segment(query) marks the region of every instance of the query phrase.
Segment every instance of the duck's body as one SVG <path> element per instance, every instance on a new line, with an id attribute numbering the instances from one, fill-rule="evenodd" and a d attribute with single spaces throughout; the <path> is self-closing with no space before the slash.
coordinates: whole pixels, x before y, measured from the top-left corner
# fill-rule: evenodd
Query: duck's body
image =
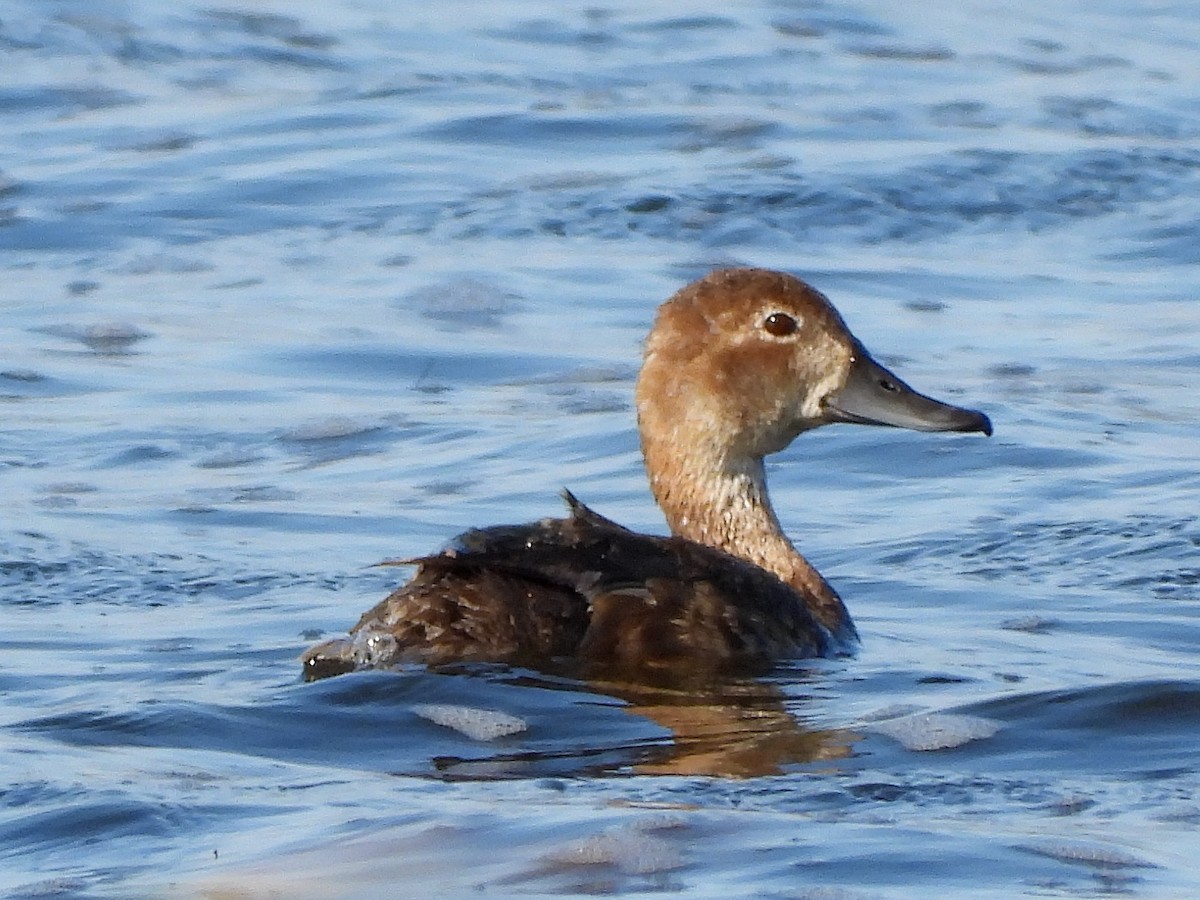
<path id="1" fill-rule="evenodd" d="M 499 526 L 465 532 L 438 555 L 409 561 L 420 565 L 414 578 L 365 614 L 352 631 L 351 640 L 330 642 L 309 653 L 308 668 L 315 678 L 364 665 L 373 666 L 402 661 L 438 664 L 465 660 L 531 664 L 573 660 L 589 672 L 633 673 L 684 668 L 716 672 L 761 671 L 780 658 L 823 656 L 849 648 L 857 635 L 846 611 L 829 627 L 816 618 L 796 590 L 759 566 L 686 538 L 642 535 L 626 529 L 593 512 L 567 492 L 570 516 L 519 526 Z"/>
<path id="2" fill-rule="evenodd" d="M 568 495 L 569 517 L 466 532 L 438 555 L 412 560 L 419 568 L 414 578 L 363 616 L 347 638 L 324 642 L 305 654 L 306 673 L 315 678 L 359 668 L 409 662 L 491 661 L 539 665 L 570 660 L 592 671 L 634 675 L 663 670 L 757 671 L 782 658 L 827 655 L 850 647 L 857 635 L 842 600 L 783 534 L 767 496 L 762 457 L 784 448 L 802 431 L 837 421 L 948 431 L 992 431 L 986 415 L 924 398 L 873 361 L 823 296 L 793 276 L 753 269 L 720 270 L 680 291 L 660 308 L 636 388 L 639 424 L 651 486 L 672 530 L 669 538 L 636 534 L 596 514 Z"/>

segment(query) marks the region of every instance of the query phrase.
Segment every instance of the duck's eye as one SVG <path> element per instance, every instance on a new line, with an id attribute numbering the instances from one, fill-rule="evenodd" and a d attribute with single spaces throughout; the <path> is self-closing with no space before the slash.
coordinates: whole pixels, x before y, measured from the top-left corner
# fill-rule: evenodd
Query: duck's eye
<path id="1" fill-rule="evenodd" d="M 776 337 L 784 337 L 795 333 L 798 327 L 796 319 L 786 313 L 776 312 L 767 316 L 763 323 L 764 329 L 770 334 Z"/>

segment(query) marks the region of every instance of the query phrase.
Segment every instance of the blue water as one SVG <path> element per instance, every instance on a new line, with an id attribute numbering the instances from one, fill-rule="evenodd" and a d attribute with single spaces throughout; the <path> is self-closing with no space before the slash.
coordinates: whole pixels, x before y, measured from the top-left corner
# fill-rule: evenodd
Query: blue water
<path id="1" fill-rule="evenodd" d="M 691 2 L 393 4 L 377 0 L 241 4 L 8 0 L 0 17 L 0 403 L 0 894 L 11 897 L 632 895 L 819 897 L 1195 896 L 1200 890 L 1200 773 L 1200 399 L 1200 111 L 1195 90 L 1200 14 L 1187 2 L 761 2 L 726 8 Z M 663 530 L 642 474 L 630 399 L 641 341 L 659 301 L 715 264 L 778 266 L 805 276 L 835 300 L 860 339 L 919 389 L 990 413 L 994 439 L 834 427 L 805 437 L 769 465 L 783 525 L 849 602 L 864 641 L 856 658 L 806 663 L 702 695 L 620 691 L 499 668 L 364 673 L 303 685 L 296 656 L 313 641 L 346 629 L 404 575 L 373 563 L 429 551 L 465 527 L 557 514 L 561 486 L 631 528 Z"/>

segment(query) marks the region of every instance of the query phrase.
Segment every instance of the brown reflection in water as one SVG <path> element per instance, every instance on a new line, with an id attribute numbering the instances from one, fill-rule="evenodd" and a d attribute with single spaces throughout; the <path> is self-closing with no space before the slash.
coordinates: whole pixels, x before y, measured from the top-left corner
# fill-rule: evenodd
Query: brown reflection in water
<path id="1" fill-rule="evenodd" d="M 577 692 L 582 689 L 625 702 L 627 714 L 643 717 L 670 732 L 670 740 L 561 752 L 519 752 L 469 760 L 455 757 L 437 757 L 433 762 L 442 778 L 462 780 L 526 777 L 540 769 L 544 774 L 603 775 L 619 772 L 640 775 L 708 776 L 742 778 L 782 774 L 788 767 L 847 758 L 861 734 L 845 729 L 817 729 L 806 726 L 788 707 L 788 698 L 774 682 L 749 678 L 706 676 L 661 678 L 650 684 L 644 676 L 636 681 L 589 678 L 583 681 L 552 681 L 526 670 L 501 679 L 510 684 Z M 477 665 L 440 667 L 437 671 L 465 675 L 498 674 L 494 668 L 482 669 Z M 795 672 L 788 683 L 804 680 L 805 676 Z M 794 697 L 789 700 L 793 709 L 801 701 Z"/>
<path id="2" fill-rule="evenodd" d="M 860 735 L 844 729 L 826 730 L 807 728 L 786 708 L 784 694 L 773 684 L 746 679 L 698 689 L 592 682 L 597 691 L 627 701 L 629 714 L 643 716 L 672 732 L 672 743 L 652 749 L 650 758 L 632 767 L 635 774 L 747 777 L 781 774 L 787 766 L 846 758 Z"/>
<path id="3" fill-rule="evenodd" d="M 454 663 L 428 669 L 436 674 L 463 677 L 482 677 L 516 686 L 577 693 L 583 690 L 625 702 L 624 712 L 644 718 L 670 732 L 670 740 L 613 745 L 601 741 L 598 747 L 505 752 L 480 757 L 436 756 L 431 761 L 439 777 L 455 781 L 519 778 L 540 774 L 601 775 L 623 772 L 637 774 L 749 778 L 783 773 L 790 766 L 848 758 L 861 735 L 848 729 L 818 729 L 807 726 L 788 709 L 788 697 L 770 680 L 703 673 L 656 673 L 652 681 L 644 671 L 634 680 L 581 674 L 576 667 L 545 674 L 497 663 Z M 305 681 L 342 674 L 338 671 L 306 670 Z M 803 682 L 809 675 L 790 672 L 789 683 Z"/>

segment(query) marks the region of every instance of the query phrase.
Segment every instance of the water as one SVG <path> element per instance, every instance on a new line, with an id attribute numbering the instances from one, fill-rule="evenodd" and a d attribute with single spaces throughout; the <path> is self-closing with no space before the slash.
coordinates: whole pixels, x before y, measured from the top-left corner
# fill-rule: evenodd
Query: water
<path id="1" fill-rule="evenodd" d="M 808 897 L 1196 895 L 1200 820 L 1195 742 L 1200 732 L 1200 522 L 1197 517 L 1200 118 L 1193 87 L 1200 21 L 1190 4 L 1097 2 L 761 3 L 720 10 L 697 3 L 407 5 L 351 0 L 316 5 L 9 1 L 0 20 L 0 243 L 5 315 L 0 323 L 0 497 L 0 892 L 9 897 L 623 895 Z M 787 666 L 768 678 L 698 695 L 620 691 L 501 669 L 364 673 L 305 686 L 295 657 L 314 640 L 349 627 L 399 576 L 373 562 L 428 551 L 465 527 L 555 514 L 560 486 L 633 528 L 662 530 L 640 468 L 630 398 L 640 342 L 659 300 L 716 263 L 780 266 L 807 276 L 836 301 L 863 342 L 921 390 L 986 409 L 997 425 L 994 439 L 839 428 L 807 436 L 770 464 L 783 524 L 847 599 L 864 639 L 857 658 Z"/>

